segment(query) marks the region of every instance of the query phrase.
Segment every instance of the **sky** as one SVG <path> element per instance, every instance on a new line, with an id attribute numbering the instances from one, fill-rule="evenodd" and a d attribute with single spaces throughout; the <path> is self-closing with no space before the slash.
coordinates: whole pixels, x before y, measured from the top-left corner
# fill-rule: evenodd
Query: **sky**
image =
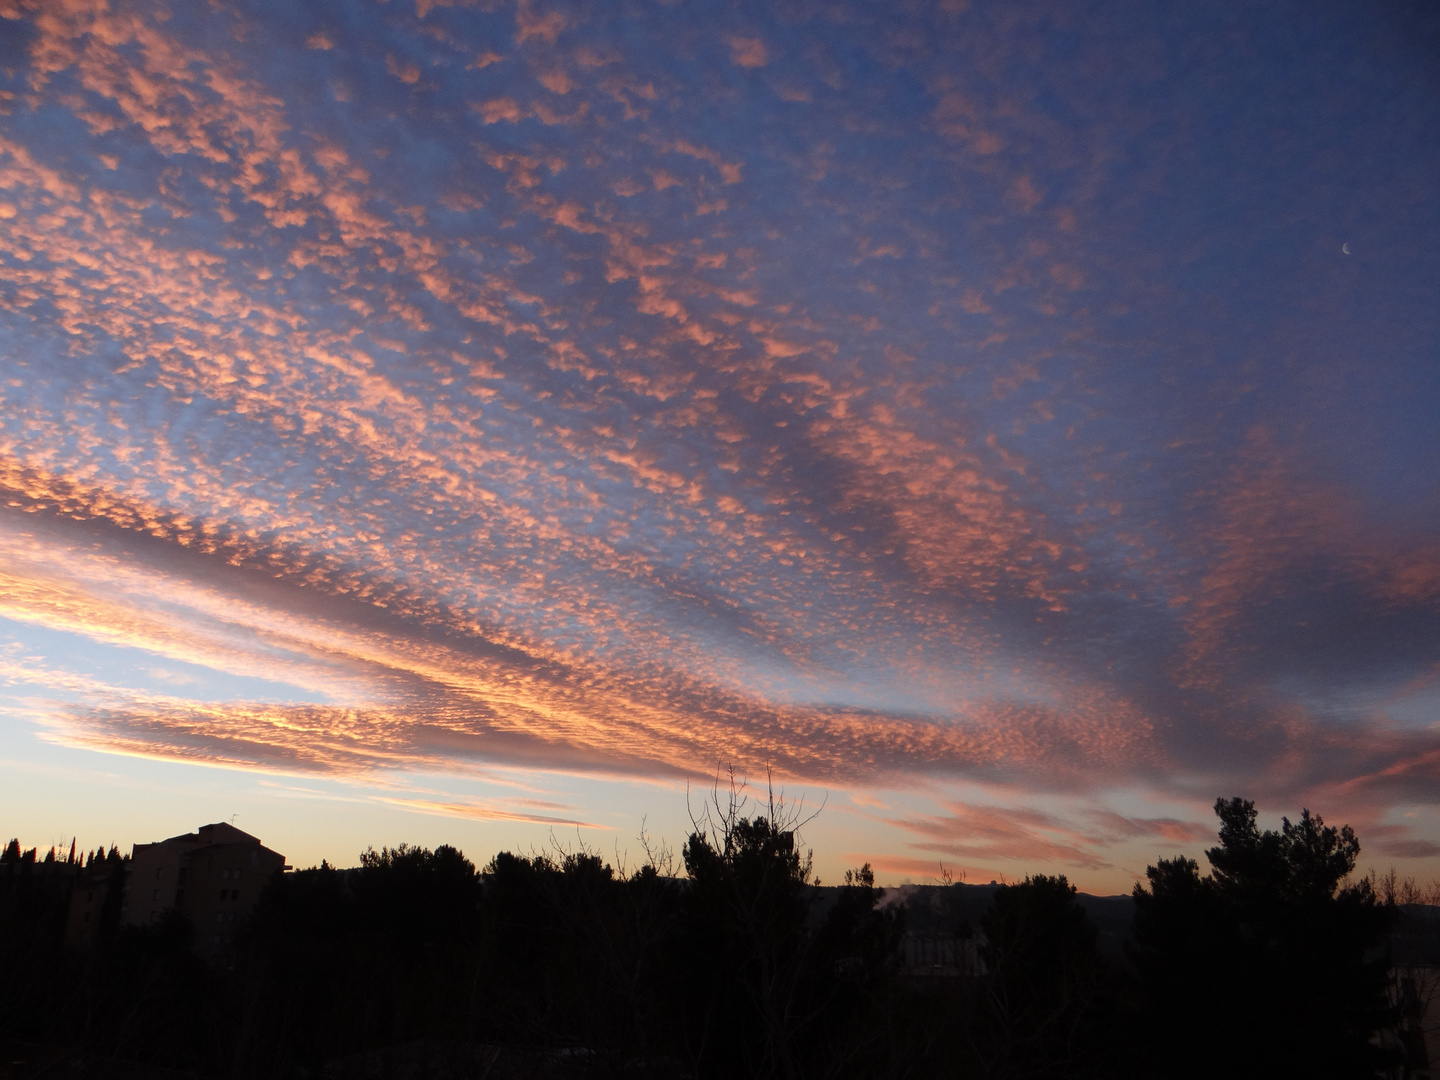
<path id="1" fill-rule="evenodd" d="M 353 864 L 366 845 L 453 842 L 482 864 L 497 850 L 584 845 L 634 865 L 648 843 L 678 849 L 718 775 L 801 803 L 822 881 L 869 860 L 883 882 L 1064 873 L 1089 892 L 1125 892 L 1153 861 L 1213 844 L 1217 796 L 1254 798 L 1268 826 L 1306 807 L 1359 833 L 1362 865 L 1440 877 L 1440 14 L 1432 3 L 875 3 L 430 0 L 171 4 L 124 0 L 2 0 L 0 30 L 0 828 L 30 844 L 130 845 L 230 819 L 298 864 Z"/>

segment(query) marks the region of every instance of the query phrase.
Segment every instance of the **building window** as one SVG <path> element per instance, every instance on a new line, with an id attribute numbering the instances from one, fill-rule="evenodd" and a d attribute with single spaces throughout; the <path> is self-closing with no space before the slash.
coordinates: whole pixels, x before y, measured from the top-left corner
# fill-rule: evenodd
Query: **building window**
<path id="1" fill-rule="evenodd" d="M 160 890 L 158 889 L 153 890 L 153 895 L 152 899 L 156 901 L 160 900 Z"/>

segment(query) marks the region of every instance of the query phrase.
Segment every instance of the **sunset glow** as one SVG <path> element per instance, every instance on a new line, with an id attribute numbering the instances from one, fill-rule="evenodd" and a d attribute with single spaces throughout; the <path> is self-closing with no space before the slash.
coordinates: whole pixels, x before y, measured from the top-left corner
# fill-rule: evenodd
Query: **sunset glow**
<path id="1" fill-rule="evenodd" d="M 805 832 L 823 879 L 868 859 L 886 881 L 1063 871 L 1092 892 L 1124 891 L 1154 858 L 1206 847 L 1217 795 L 1247 795 L 1271 817 L 1308 807 L 1356 826 L 1366 864 L 1440 873 L 1440 119 L 1435 47 L 1405 6 L 1279 5 L 1241 11 L 1165 5 L 577 4 L 413 0 L 205 5 L 95 0 L 7 0 L 0 30 L 0 812 L 28 843 L 150 841 L 230 817 L 295 863 L 352 862 L 363 843 L 449 840 L 476 858 L 560 836 L 635 855 L 640 826 L 677 846 L 689 826 L 685 803 L 728 764 L 825 808 Z"/>

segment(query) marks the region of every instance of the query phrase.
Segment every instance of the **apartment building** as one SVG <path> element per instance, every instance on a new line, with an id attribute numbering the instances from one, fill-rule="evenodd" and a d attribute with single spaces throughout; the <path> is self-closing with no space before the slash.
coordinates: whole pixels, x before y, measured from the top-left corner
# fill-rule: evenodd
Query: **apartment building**
<path id="1" fill-rule="evenodd" d="M 222 822 L 201 826 L 197 831 L 153 843 L 133 845 L 123 919 L 128 926 L 150 923 L 172 907 L 190 917 L 195 927 L 195 950 L 212 963 L 225 958 L 238 924 L 254 905 L 266 882 L 278 871 L 288 868 L 281 854 L 265 847 L 259 839 L 227 823 Z"/>

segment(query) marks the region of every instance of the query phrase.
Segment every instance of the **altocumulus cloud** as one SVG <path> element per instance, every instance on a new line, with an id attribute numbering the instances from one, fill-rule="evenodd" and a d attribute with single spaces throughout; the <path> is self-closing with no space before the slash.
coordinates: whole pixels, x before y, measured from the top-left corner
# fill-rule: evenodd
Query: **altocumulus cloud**
<path id="1" fill-rule="evenodd" d="M 786 14 L 753 4 L 723 14 L 539 4 L 232 5 L 222 13 L 122 2 L 20 0 L 6 7 L 5 108 L 0 135 L 1 615 L 232 679 L 205 692 L 81 676 L 62 654 L 5 653 L 5 675 L 57 740 L 119 752 L 341 776 L 482 762 L 638 776 L 687 777 L 726 761 L 849 788 L 978 781 L 1006 793 L 1093 798 L 1122 787 L 1191 803 L 1223 784 L 1276 800 L 1325 796 L 1377 829 L 1397 857 L 1430 857 L 1435 846 L 1386 815 L 1436 800 L 1440 573 L 1435 477 L 1406 463 L 1434 444 L 1436 315 L 1417 284 L 1436 269 L 1436 212 L 1415 178 L 1433 174 L 1436 103 L 1404 49 L 1411 24 L 1353 25 L 1328 8 L 1307 53 L 1283 34 L 1283 16 L 1254 13 L 1246 55 L 1181 65 L 1177 42 L 1205 57 L 1229 39 L 1203 15 L 979 7 L 890 16 L 863 4 Z M 1138 836 L 1193 841 L 1191 823 L 1093 806 L 1083 826 L 943 798 L 933 815 L 881 817 L 918 851 L 985 859 L 1007 850 L 1079 868 L 1106 865 L 1106 848 Z M 1350 158 L 1385 164 L 1396 221 L 1367 217 L 1335 192 L 1374 188 Z M 1376 261 L 1323 262 L 1331 239 L 1295 208 L 1316 206 Z M 461 817 L 518 813 L 438 796 L 406 803 Z"/>

